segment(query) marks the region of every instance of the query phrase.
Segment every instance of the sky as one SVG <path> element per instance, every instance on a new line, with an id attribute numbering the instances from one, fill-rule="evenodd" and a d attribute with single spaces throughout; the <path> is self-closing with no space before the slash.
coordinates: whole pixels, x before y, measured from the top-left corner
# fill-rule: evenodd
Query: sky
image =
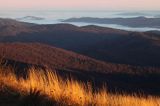
<path id="1" fill-rule="evenodd" d="M 6 10 L 31 9 L 39 10 L 40 9 L 48 9 L 65 10 L 160 10 L 160 0 L 0 0 L 0 9 L 2 10 Z"/>

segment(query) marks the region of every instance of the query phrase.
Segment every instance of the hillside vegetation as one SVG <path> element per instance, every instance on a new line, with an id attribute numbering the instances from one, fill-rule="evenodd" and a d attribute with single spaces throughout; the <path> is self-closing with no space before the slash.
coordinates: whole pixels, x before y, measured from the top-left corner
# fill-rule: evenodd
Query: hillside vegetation
<path id="1" fill-rule="evenodd" d="M 159 68 L 149 67 L 141 67 L 128 65 L 122 64 L 115 64 L 113 63 L 100 61 L 93 58 L 69 51 L 51 46 L 43 44 L 37 43 L 0 43 L 0 49 L 1 47 L 0 56 L 6 59 L 9 59 L 26 63 L 31 64 L 39 65 L 54 69 L 68 69 L 74 71 L 89 71 L 94 72 L 94 71 L 98 72 L 107 73 L 112 73 L 116 72 L 123 73 L 137 74 L 154 73 L 160 73 Z"/>
<path id="2" fill-rule="evenodd" d="M 0 70 L 0 105 L 3 106 L 57 106 L 88 106 L 159 106 L 160 104 L 160 98 L 158 97 L 149 96 L 145 97 L 142 95 L 143 96 L 116 94 L 111 94 L 107 92 L 105 86 L 101 89 L 94 91 L 92 86 L 88 81 L 88 85 L 81 82 L 79 82 L 71 78 L 64 79 L 56 74 L 55 72 L 48 70 L 45 71 L 40 69 L 35 69 L 33 68 L 28 71 L 28 74 L 26 78 L 21 77 L 17 77 L 14 73 L 13 69 L 8 67 L 1 67 Z"/>

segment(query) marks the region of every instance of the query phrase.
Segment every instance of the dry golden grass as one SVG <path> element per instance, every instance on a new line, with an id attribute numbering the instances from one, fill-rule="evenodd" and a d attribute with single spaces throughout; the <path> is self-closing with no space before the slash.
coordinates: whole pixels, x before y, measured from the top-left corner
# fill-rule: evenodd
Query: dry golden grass
<path id="1" fill-rule="evenodd" d="M 0 81 L 1 85 L 4 85 L 9 87 L 13 89 L 17 92 L 20 93 L 21 97 L 26 97 L 24 96 L 31 94 L 29 93 L 33 93 L 33 95 L 37 93 L 37 96 L 45 95 L 46 98 L 54 103 L 54 105 L 62 105 L 67 106 L 65 105 L 78 106 L 160 106 L 160 98 L 157 98 L 152 96 L 144 98 L 142 97 L 134 96 L 120 95 L 116 94 L 114 95 L 109 93 L 104 89 L 98 90 L 100 91 L 94 92 L 92 91 L 92 87 L 90 84 L 86 85 L 82 83 L 78 82 L 74 80 L 69 80 L 69 79 L 64 81 L 61 77 L 57 76 L 57 74 L 52 71 L 47 70 L 46 73 L 42 70 L 38 70 L 32 69 L 29 70 L 28 76 L 26 79 L 22 78 L 17 78 L 15 74 L 11 71 L 6 71 L 11 69 L 0 69 Z M 0 88 L 3 89 L 3 87 Z M 37 89 L 36 90 L 36 91 L 33 90 Z M 51 106 L 51 105 L 52 104 L 48 105 Z M 4 73 L 5 70 L 6 72 Z"/>

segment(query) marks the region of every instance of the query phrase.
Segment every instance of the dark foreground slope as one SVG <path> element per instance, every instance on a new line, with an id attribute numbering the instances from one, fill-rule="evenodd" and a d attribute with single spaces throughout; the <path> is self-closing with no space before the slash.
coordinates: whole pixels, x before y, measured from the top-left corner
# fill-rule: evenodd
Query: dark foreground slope
<path id="1" fill-rule="evenodd" d="M 118 63 L 123 64 L 127 64 L 143 66 L 154 66 L 159 67 L 160 65 L 160 34 L 156 31 L 140 33 L 138 32 L 131 32 L 115 29 L 100 27 L 95 26 L 91 26 L 79 27 L 67 24 L 45 25 L 38 25 L 23 23 L 23 24 L 16 21 L 14 21 L 14 26 L 10 23 L 0 24 L 0 42 L 23 42 L 27 43 L 32 42 L 37 42 L 42 43 L 61 48 L 73 51 L 94 58 L 108 62 Z"/>
<path id="2" fill-rule="evenodd" d="M 146 93 L 146 95 L 149 94 L 154 94 L 159 95 L 160 91 L 159 92 L 160 86 L 159 87 L 160 76 L 159 78 L 160 69 L 151 68 L 147 67 L 139 67 L 124 65 L 117 64 L 107 63 L 100 61 L 81 55 L 68 51 L 50 46 L 37 43 L 1 43 L 0 46 L 1 49 L 0 54 L 5 59 L 10 60 L 4 64 L 9 64 L 13 66 L 17 69 L 17 67 L 22 67 L 22 69 L 18 68 L 19 69 L 18 73 L 22 73 L 23 74 L 25 73 L 24 68 L 28 68 L 28 66 L 36 66 L 45 68 L 49 68 L 56 69 L 59 74 L 63 76 L 70 75 L 80 80 L 85 82 L 88 81 L 92 83 L 95 88 L 101 86 L 105 83 L 107 84 L 108 90 L 114 92 L 114 91 L 119 92 L 127 92 L 131 93 L 140 91 Z"/>

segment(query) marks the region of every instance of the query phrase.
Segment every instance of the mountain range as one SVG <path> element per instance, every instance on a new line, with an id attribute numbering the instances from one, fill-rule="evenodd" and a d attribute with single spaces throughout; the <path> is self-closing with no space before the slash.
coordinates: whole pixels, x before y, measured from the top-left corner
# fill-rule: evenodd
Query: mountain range
<path id="1" fill-rule="evenodd" d="M 159 67 L 160 65 L 160 55 L 159 57 L 160 49 L 160 35 L 159 31 L 137 32 L 133 32 L 115 29 L 110 28 L 100 27 L 92 25 L 82 27 L 78 27 L 70 24 L 62 24 L 44 25 L 40 25 L 20 22 L 11 20 L 9 22 L 7 19 L 7 22 L 2 24 L 0 24 L 0 42 L 14 42 L 31 43 L 38 42 L 36 43 L 41 43 L 56 47 L 61 48 L 75 52 L 106 62 L 111 62 L 121 64 L 126 64 L 138 66 L 144 66 Z"/>

